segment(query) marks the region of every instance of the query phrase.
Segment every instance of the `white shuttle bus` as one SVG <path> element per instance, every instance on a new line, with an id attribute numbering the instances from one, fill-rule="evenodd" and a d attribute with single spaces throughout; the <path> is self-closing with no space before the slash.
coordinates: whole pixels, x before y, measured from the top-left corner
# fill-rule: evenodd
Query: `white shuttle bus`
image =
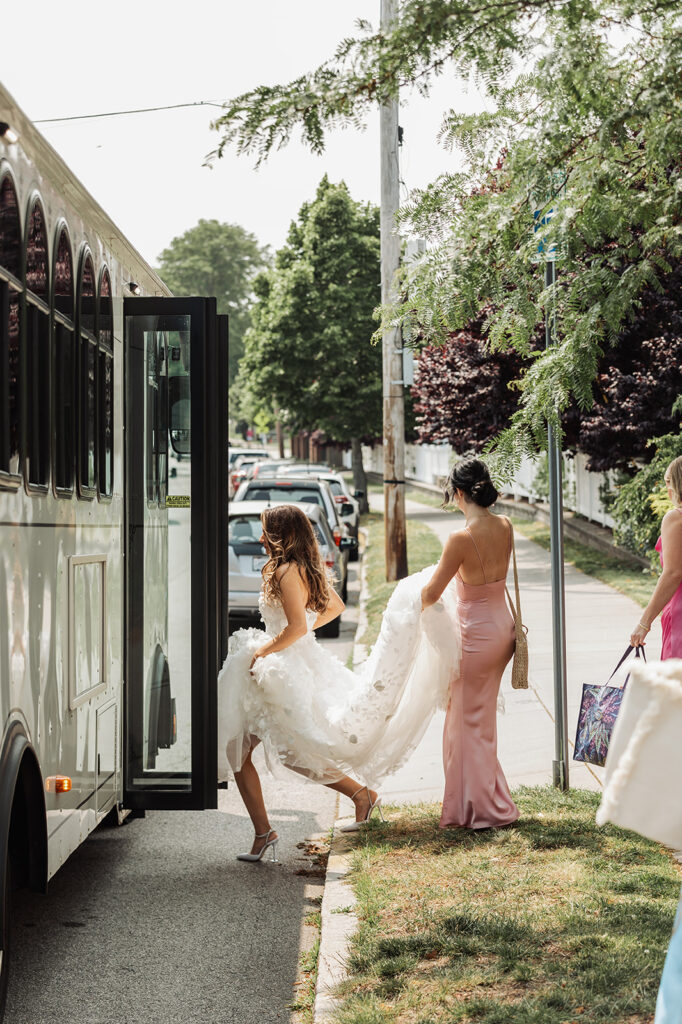
<path id="1" fill-rule="evenodd" d="M 0 85 L 0 900 L 0 1008 L 6 997 L 12 891 L 21 886 L 44 892 L 51 877 L 106 815 L 155 808 L 197 809 L 216 806 L 216 679 L 226 635 L 227 321 L 216 314 L 215 299 L 174 297 Z"/>

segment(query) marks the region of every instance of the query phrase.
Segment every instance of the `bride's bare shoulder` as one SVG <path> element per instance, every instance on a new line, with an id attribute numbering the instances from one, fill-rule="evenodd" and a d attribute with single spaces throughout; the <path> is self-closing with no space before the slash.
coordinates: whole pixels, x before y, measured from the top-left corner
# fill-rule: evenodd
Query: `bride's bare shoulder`
<path id="1" fill-rule="evenodd" d="M 300 566 L 295 562 L 286 562 L 277 567 L 275 571 L 275 577 L 280 584 L 284 577 L 288 577 L 288 579 L 295 579 L 302 580 Z"/>

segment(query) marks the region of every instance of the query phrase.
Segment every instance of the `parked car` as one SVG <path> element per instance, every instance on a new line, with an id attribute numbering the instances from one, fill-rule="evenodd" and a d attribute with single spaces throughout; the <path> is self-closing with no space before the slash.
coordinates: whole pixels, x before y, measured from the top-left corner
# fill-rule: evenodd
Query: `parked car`
<path id="1" fill-rule="evenodd" d="M 258 598 L 262 581 L 261 571 L 267 559 L 266 552 L 259 539 L 262 531 L 260 516 L 263 510 L 277 504 L 295 504 L 303 510 L 310 521 L 321 551 L 324 563 L 333 574 L 334 586 L 344 602 L 347 598 L 347 568 L 344 556 L 350 538 L 342 538 L 341 546 L 337 546 L 331 533 L 324 509 L 319 504 L 302 502 L 247 501 L 232 502 L 228 513 L 229 581 L 229 613 L 230 627 L 255 623 L 259 619 Z M 338 638 L 340 628 L 340 616 L 320 630 L 319 635 Z"/>
<path id="2" fill-rule="evenodd" d="M 363 492 L 356 492 L 355 496 L 351 495 L 345 480 L 339 473 L 311 471 L 305 474 L 287 472 L 287 479 L 295 475 L 297 480 L 317 480 L 325 482 L 329 487 L 337 507 L 337 513 L 342 524 L 346 526 L 349 535 L 354 542 L 349 551 L 349 561 L 357 561 L 359 557 L 359 530 L 360 508 L 357 498 L 363 496 Z"/>
<path id="3" fill-rule="evenodd" d="M 351 494 L 347 482 L 341 474 L 331 472 L 315 474 L 316 478 L 327 481 L 337 506 L 340 506 L 340 517 L 348 527 L 351 536 L 358 538 L 360 511 L 359 499 L 365 496 L 363 491 L 356 491 Z M 351 505 L 352 511 L 348 509 L 343 510 L 345 505 Z"/>
<path id="4" fill-rule="evenodd" d="M 241 447 L 229 446 L 229 469 L 232 469 L 236 460 L 242 456 L 246 456 L 261 459 L 266 459 L 270 457 L 268 451 L 260 447 L 256 448 Z"/>
<path id="5" fill-rule="evenodd" d="M 295 503 L 302 502 L 311 502 L 319 505 L 325 510 L 332 533 L 338 546 L 340 539 L 349 533 L 340 520 L 339 510 L 328 484 L 313 477 L 298 478 L 286 476 L 264 476 L 260 474 L 256 479 L 246 480 L 240 485 L 234 497 L 234 501 L 247 500 L 261 500 L 279 503 L 288 500 Z"/>
<path id="6" fill-rule="evenodd" d="M 306 475 L 323 472 L 331 472 L 331 467 L 326 464 L 320 463 L 304 463 L 296 462 L 289 465 L 278 471 L 278 475 Z"/>
<path id="7" fill-rule="evenodd" d="M 230 488 L 231 496 L 234 495 L 241 483 L 246 479 L 249 469 L 258 462 L 267 461 L 270 457 L 266 454 L 248 452 L 240 455 L 235 459 L 230 469 L 229 474 Z"/>
<path id="8" fill-rule="evenodd" d="M 292 464 L 290 459 L 268 459 L 257 460 L 247 468 L 245 479 L 250 480 L 258 477 L 262 471 L 267 475 L 279 474 L 280 471 Z"/>

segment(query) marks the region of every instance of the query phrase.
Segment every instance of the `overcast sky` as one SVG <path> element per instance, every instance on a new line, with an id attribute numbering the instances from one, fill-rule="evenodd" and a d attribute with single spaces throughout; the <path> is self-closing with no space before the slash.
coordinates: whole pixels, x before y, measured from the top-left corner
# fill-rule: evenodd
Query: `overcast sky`
<path id="1" fill-rule="evenodd" d="M 353 33 L 357 17 L 378 21 L 380 1 L 260 0 L 144 0 L 122 5 L 93 4 L 90 0 L 70 0 L 65 4 L 34 0 L 29 4 L 14 4 L 4 13 L 1 81 L 30 118 L 37 119 L 205 100 L 220 102 L 260 84 L 286 81 L 326 59 L 343 37 Z M 311 198 L 324 172 L 334 181 L 345 179 L 354 198 L 379 202 L 378 115 L 372 117 L 365 132 L 337 131 L 321 157 L 314 157 L 296 140 L 255 172 L 252 159 L 229 152 L 209 170 L 201 164 L 219 140 L 209 121 L 220 112 L 209 107 L 196 108 L 39 126 L 51 144 L 148 261 L 153 264 L 169 241 L 204 217 L 239 223 L 271 247 L 282 245 L 289 224 L 303 202 Z M 439 173 L 455 166 L 456 157 L 439 147 L 436 137 L 444 109 L 480 109 L 484 101 L 476 91 L 467 94 L 455 80 L 441 78 L 430 99 L 403 97 L 400 120 L 405 132 L 401 173 L 407 188 L 423 186 Z"/>

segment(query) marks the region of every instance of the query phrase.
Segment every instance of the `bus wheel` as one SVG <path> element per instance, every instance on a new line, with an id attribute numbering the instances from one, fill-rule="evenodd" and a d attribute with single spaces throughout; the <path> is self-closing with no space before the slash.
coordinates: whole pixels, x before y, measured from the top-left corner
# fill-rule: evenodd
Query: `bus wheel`
<path id="1" fill-rule="evenodd" d="M 9 977 L 10 955 L 10 948 L 12 885 L 11 859 L 8 855 L 5 876 L 5 889 L 2 910 L 2 924 L 1 929 L 2 949 L 0 953 L 0 1022 L 4 1017 Z"/>

